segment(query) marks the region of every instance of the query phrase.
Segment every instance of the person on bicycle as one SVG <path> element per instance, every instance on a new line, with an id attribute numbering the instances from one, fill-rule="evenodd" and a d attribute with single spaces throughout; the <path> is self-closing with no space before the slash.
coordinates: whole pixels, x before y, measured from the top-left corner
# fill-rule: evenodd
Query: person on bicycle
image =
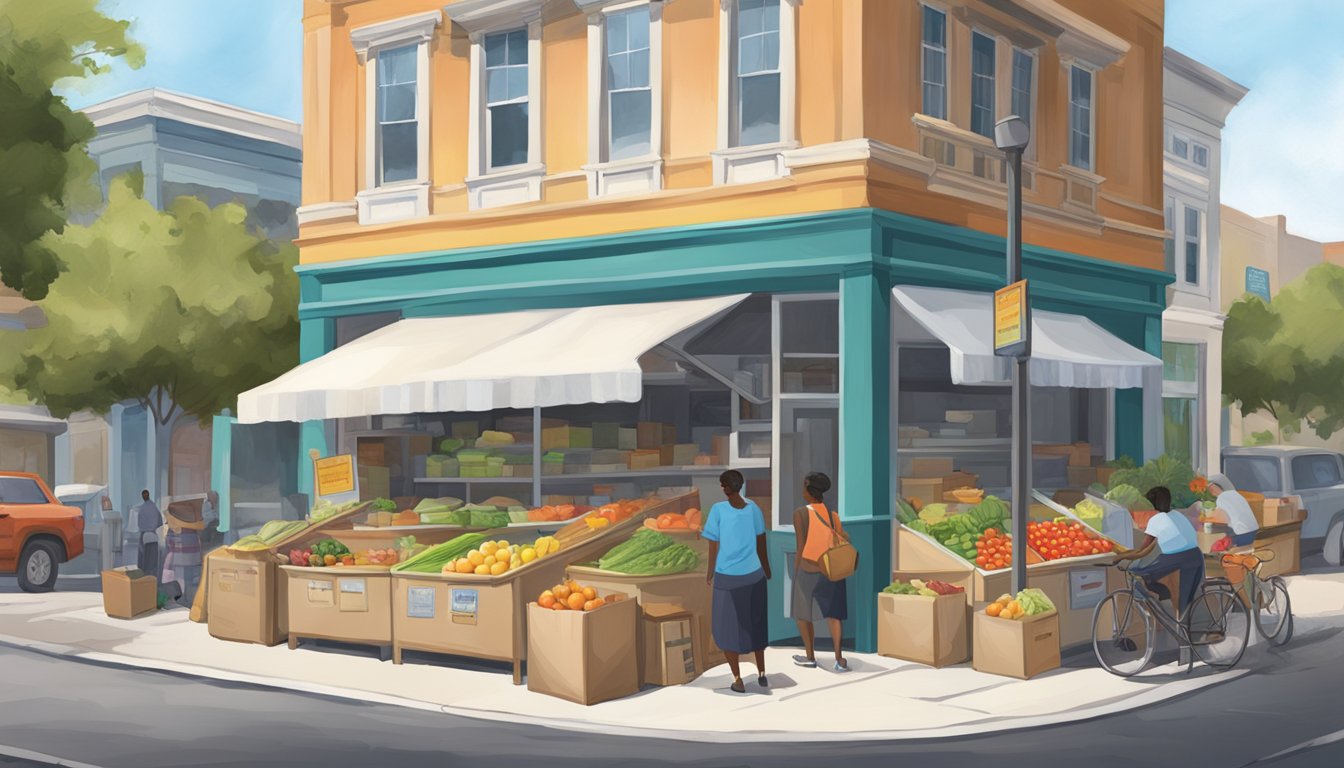
<path id="1" fill-rule="evenodd" d="M 1131 567 L 1131 573 L 1141 576 L 1149 589 L 1160 596 L 1167 591 L 1157 582 L 1175 571 L 1179 573 L 1180 595 L 1170 596 L 1178 606 L 1178 612 L 1183 612 L 1197 595 L 1204 576 L 1204 561 L 1193 524 L 1181 513 L 1171 511 L 1172 496 L 1168 488 L 1159 486 L 1149 490 L 1146 496 L 1157 512 L 1148 523 L 1143 544 L 1137 549 L 1115 556 L 1116 563 L 1128 560 L 1140 560 L 1149 556 L 1156 547 L 1160 553 L 1153 561 Z"/>

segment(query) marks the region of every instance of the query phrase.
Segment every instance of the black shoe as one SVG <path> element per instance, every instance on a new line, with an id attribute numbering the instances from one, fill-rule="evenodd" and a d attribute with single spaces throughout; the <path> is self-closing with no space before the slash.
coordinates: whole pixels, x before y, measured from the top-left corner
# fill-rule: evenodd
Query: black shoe
<path id="1" fill-rule="evenodd" d="M 746 693 L 746 689 L 744 684 L 740 679 L 735 681 L 731 684 L 730 689 L 734 692 L 744 694 Z"/>
<path id="2" fill-rule="evenodd" d="M 760 674 L 758 678 L 758 683 L 759 687 L 768 688 L 769 686 L 768 680 L 765 674 Z"/>

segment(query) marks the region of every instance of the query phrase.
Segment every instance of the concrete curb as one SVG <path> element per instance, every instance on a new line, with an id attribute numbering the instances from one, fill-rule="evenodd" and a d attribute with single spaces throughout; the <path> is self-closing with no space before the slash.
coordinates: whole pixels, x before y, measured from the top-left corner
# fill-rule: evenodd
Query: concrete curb
<path id="1" fill-rule="evenodd" d="M 616 737 L 719 743 L 824 743 L 846 741 L 930 741 L 992 734 L 1095 719 L 1174 699 L 1251 674 L 1253 670 L 1237 670 L 1154 685 L 1150 690 L 1065 713 L 1022 716 L 988 716 L 977 722 L 935 729 L 838 732 L 800 732 L 792 729 L 727 733 L 649 728 L 589 721 L 584 725 L 586 731 Z M 323 685 L 202 666 L 155 661 L 126 655 L 92 651 L 69 645 L 49 643 L 0 634 L 0 644 L 87 663 L 164 672 L 184 676 L 293 692 L 442 713 L 474 720 L 553 728 L 545 719 L 521 716 L 505 711 L 466 708 L 344 687 Z"/>
<path id="2" fill-rule="evenodd" d="M 0 745 L 0 755 L 9 758 L 68 768 L 100 768 L 100 766 L 82 762 L 70 760 L 42 753 L 4 745 Z"/>

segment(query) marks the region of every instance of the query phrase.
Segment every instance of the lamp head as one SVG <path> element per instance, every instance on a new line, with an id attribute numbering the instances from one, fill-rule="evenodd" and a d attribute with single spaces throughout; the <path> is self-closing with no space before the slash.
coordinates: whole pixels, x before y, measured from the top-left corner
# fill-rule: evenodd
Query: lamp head
<path id="1" fill-rule="evenodd" d="M 994 132 L 995 146 L 1001 150 L 1022 152 L 1030 142 L 1030 130 L 1027 122 L 1017 115 L 1010 115 L 996 123 Z"/>

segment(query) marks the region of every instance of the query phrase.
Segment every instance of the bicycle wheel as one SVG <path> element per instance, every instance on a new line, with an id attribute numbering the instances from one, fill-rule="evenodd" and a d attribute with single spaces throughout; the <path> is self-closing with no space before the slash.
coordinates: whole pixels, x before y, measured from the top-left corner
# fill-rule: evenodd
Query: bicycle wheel
<path id="1" fill-rule="evenodd" d="M 1235 666 L 1241 658 L 1248 643 L 1251 621 L 1246 606 L 1231 590 L 1218 588 L 1201 592 L 1187 609 L 1182 621 L 1196 656 L 1208 666 L 1225 669 Z"/>
<path id="2" fill-rule="evenodd" d="M 1293 628 L 1290 600 L 1286 583 L 1281 577 L 1276 576 L 1257 585 L 1255 605 L 1255 626 L 1258 633 L 1273 646 L 1282 646 L 1291 639 Z"/>
<path id="3" fill-rule="evenodd" d="M 1153 655 L 1155 626 L 1153 618 L 1147 607 L 1128 591 L 1120 590 L 1107 595 L 1094 611 L 1092 645 L 1098 662 L 1110 673 L 1127 678 L 1138 673 L 1147 667 Z"/>

